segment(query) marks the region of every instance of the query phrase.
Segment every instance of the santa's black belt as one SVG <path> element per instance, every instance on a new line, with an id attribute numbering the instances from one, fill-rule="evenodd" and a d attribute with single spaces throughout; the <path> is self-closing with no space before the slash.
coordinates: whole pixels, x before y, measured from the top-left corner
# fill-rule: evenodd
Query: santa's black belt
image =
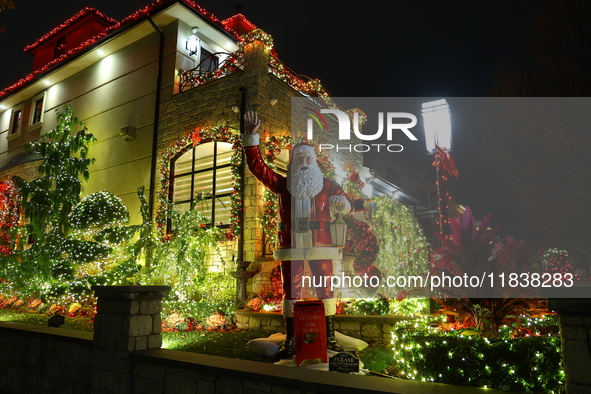
<path id="1" fill-rule="evenodd" d="M 325 221 L 313 221 L 306 219 L 298 219 L 291 222 L 283 222 L 279 223 L 279 231 L 290 231 L 293 223 L 295 227 L 296 232 L 307 232 L 311 230 L 323 230 L 329 228 L 329 222 Z"/>

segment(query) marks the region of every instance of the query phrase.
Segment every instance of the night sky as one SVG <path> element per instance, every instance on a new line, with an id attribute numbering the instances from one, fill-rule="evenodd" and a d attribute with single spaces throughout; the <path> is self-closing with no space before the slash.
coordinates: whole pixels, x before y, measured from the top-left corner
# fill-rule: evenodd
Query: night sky
<path id="1" fill-rule="evenodd" d="M 320 79 L 329 93 L 336 97 L 475 97 L 488 96 L 495 71 L 504 66 L 520 61 L 530 38 L 529 33 L 535 14 L 544 11 L 544 2 L 518 1 L 508 2 L 472 1 L 364 1 L 296 1 L 258 0 L 242 2 L 244 15 L 274 38 L 279 57 L 296 72 Z M 6 87 L 31 72 L 32 56 L 21 51 L 23 47 L 34 42 L 41 36 L 86 6 L 94 7 L 118 21 L 147 4 L 151 0 L 72 0 L 34 1 L 14 0 L 16 9 L 0 13 L 0 18 L 8 30 L 0 36 L 0 46 L 3 60 L 0 64 L 0 88 Z M 461 179 L 451 182 L 453 197 L 459 203 L 472 208 L 477 218 L 493 213 L 493 223 L 500 225 L 502 235 L 512 235 L 534 245 L 533 234 L 519 217 L 519 212 L 510 198 L 496 195 L 491 184 L 489 169 L 475 153 L 480 142 L 479 130 L 455 130 L 455 157 Z M 222 19 L 235 13 L 235 1 L 203 0 L 197 2 Z M 431 179 L 435 173 L 430 167 L 431 159 L 418 148 L 408 162 Z M 463 116 L 451 107 L 455 119 Z"/>

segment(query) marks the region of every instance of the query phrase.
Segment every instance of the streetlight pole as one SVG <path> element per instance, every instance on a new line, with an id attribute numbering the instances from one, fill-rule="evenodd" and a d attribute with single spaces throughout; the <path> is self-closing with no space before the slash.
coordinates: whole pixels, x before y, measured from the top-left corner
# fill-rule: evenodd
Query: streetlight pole
<path id="1" fill-rule="evenodd" d="M 433 165 L 436 169 L 436 181 L 438 201 L 438 232 L 441 240 L 449 239 L 450 235 L 449 208 L 448 203 L 451 198 L 447 185 L 448 175 L 453 175 L 457 178 L 458 172 L 451 156 L 452 144 L 451 113 L 448 104 L 444 98 L 439 100 L 423 103 L 421 112 L 424 120 L 424 126 L 426 145 L 428 155 L 434 155 Z"/>

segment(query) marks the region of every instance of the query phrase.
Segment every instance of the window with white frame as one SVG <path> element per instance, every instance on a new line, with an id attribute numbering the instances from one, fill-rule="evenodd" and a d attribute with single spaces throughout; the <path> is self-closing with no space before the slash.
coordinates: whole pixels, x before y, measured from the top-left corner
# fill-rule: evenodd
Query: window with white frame
<path id="1" fill-rule="evenodd" d="M 189 147 L 174 158 L 171 164 L 171 201 L 174 207 L 181 210 L 198 209 L 207 219 L 208 224 L 227 228 L 230 224 L 231 198 L 234 188 L 234 182 L 231 166 L 231 158 L 234 153 L 232 144 L 224 142 L 212 141 Z"/>
<path id="2" fill-rule="evenodd" d="M 32 101 L 31 112 L 31 119 L 29 128 L 41 125 L 43 121 L 44 108 L 45 102 L 45 91 L 35 97 Z"/>
<path id="3" fill-rule="evenodd" d="M 20 134 L 21 129 L 23 120 L 23 109 L 24 105 L 22 104 L 13 109 L 11 118 L 9 126 L 9 136 L 12 135 L 16 136 Z"/>

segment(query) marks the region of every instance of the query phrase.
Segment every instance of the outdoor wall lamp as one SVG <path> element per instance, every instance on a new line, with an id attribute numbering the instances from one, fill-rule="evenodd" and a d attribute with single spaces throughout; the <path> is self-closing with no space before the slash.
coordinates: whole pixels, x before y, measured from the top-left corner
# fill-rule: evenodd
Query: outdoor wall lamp
<path id="1" fill-rule="evenodd" d="M 136 128 L 132 126 L 127 125 L 123 127 L 122 127 L 119 132 L 119 137 L 123 138 L 126 141 L 131 141 L 135 139 L 136 129 Z"/>
<path id="2" fill-rule="evenodd" d="M 188 51 L 190 56 L 196 55 L 196 56 L 199 61 L 200 57 L 200 54 L 201 50 L 200 39 L 195 35 L 198 31 L 198 27 L 193 27 L 192 30 L 192 35 L 187 39 L 186 44 L 186 48 Z"/>

